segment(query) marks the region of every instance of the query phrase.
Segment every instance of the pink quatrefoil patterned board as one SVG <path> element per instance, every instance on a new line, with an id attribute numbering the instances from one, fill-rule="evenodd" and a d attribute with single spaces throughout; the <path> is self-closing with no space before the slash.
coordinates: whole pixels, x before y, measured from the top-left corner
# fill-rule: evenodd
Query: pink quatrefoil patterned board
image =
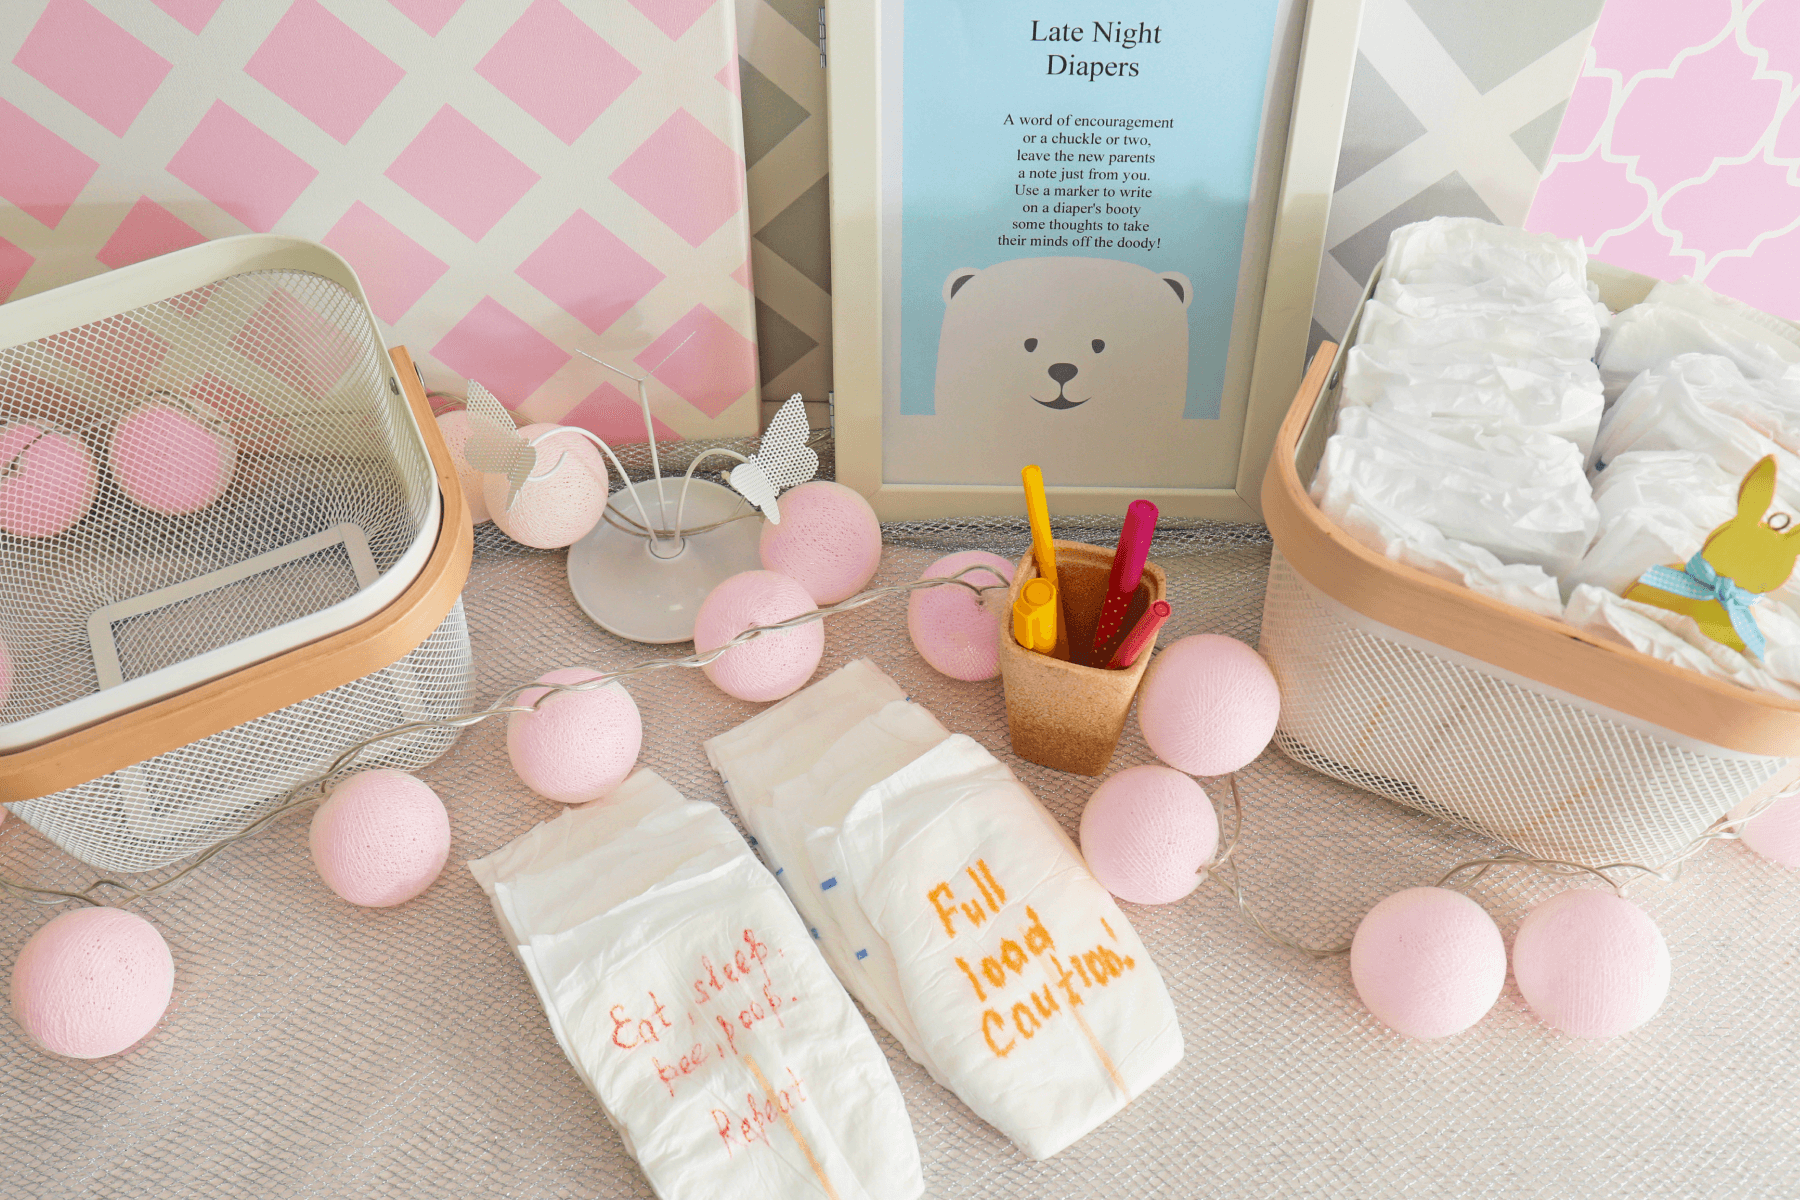
<path id="1" fill-rule="evenodd" d="M 1549 166 L 1526 223 L 1532 228 L 1582 239 L 1590 252 L 1613 264 L 1664 279 L 1696 278 L 1714 289 L 1781 317 L 1800 321 L 1800 0 L 1608 0 L 1552 150 Z"/>
<path id="2" fill-rule="evenodd" d="M 0 299 L 25 296 L 211 238 L 274 231 L 324 242 L 353 264 L 390 344 L 406 343 L 432 387 L 460 394 L 466 379 L 479 379 L 523 419 L 580 424 L 613 441 L 644 439 L 635 399 L 578 348 L 650 377 L 659 437 L 739 437 L 758 432 L 758 382 L 735 30 L 731 0 L 6 0 L 0 7 Z"/>

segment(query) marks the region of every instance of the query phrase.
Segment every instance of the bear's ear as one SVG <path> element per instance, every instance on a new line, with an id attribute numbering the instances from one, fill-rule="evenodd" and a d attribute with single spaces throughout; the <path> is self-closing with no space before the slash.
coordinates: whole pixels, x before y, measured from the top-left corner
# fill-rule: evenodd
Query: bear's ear
<path id="1" fill-rule="evenodd" d="M 943 286 L 943 299 L 947 304 L 964 285 L 978 273 L 980 269 L 976 268 L 958 268 L 949 273 Z"/>
<path id="2" fill-rule="evenodd" d="M 1162 272 L 1159 277 L 1169 286 L 1181 303 L 1184 308 L 1188 307 L 1192 298 L 1192 287 L 1187 277 L 1179 272 Z"/>

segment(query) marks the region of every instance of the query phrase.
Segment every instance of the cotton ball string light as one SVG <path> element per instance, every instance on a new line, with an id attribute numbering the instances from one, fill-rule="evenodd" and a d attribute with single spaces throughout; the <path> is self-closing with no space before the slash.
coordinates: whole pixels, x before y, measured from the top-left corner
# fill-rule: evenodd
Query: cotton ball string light
<path id="1" fill-rule="evenodd" d="M 993 679 L 999 672 L 999 621 L 976 594 L 959 585 L 948 584 L 912 591 L 908 604 L 908 633 L 915 648 L 932 668 L 951 678 L 971 682 Z M 965 551 L 942 557 L 926 568 L 919 578 L 952 577 L 969 567 L 988 569 L 971 571 L 960 578 L 976 587 L 1011 584 L 1014 564 L 996 555 L 982 551 Z"/>
<path id="2" fill-rule="evenodd" d="M 1260 654 L 1234 638 L 1211 634 L 1186 637 L 1167 647 L 1150 666 L 1138 697 L 1139 726 L 1152 752 L 1164 762 L 1188 774 L 1215 777 L 1236 771 L 1257 757 L 1271 740 L 1279 717 L 1280 697 L 1276 681 Z"/>
<path id="3" fill-rule="evenodd" d="M 1739 835 L 1743 843 L 1757 854 L 1781 866 L 1792 869 L 1800 869 L 1800 791 L 1777 799 L 1766 809 L 1746 824 Z M 4 688 L 0 686 L 0 699 L 4 698 Z"/>
<path id="4" fill-rule="evenodd" d="M 766 633 L 729 650 L 702 668 L 710 680 L 725 693 L 739 699 L 760 702 L 786 697 L 804 684 L 818 666 L 824 647 L 823 622 L 816 621 L 790 629 Z M 721 647 L 752 626 L 768 626 L 817 609 L 806 589 L 790 577 L 766 570 L 741 572 L 722 581 L 705 599 L 696 618 L 694 646 L 701 655 Z"/>
<path id="5" fill-rule="evenodd" d="M 1438 887 L 1413 887 L 1386 897 L 1366 914 L 1355 932 L 1350 955 L 1351 976 L 1361 1001 L 1379 1021 L 1406 1037 L 1439 1038 L 1462 1032 L 1482 1018 L 1497 1000 L 1506 975 L 1506 950 L 1498 927 L 1480 905 L 1461 893 Z"/>
<path id="6" fill-rule="evenodd" d="M 507 718 L 507 750 L 514 769 L 522 782 L 541 797 L 567 804 L 581 804 L 602 798 L 630 774 L 642 746 L 642 719 L 632 696 L 616 681 L 600 689 L 549 695 L 535 711 L 514 713 Z M 552 684 L 577 684 L 600 678 L 599 672 L 569 667 L 544 674 L 536 682 Z M 533 705 L 550 690 L 533 688 L 519 695 L 518 705 Z"/>
<path id="7" fill-rule="evenodd" d="M 327 885 L 344 900 L 363 907 L 391 907 L 423 893 L 440 874 L 449 853 L 451 834 L 445 806 L 429 786 L 402 771 L 382 769 L 356 773 L 335 786 L 314 814 L 309 835 L 314 867 Z"/>
<path id="8" fill-rule="evenodd" d="M 1535 907 L 1519 926 L 1512 949 L 1512 970 L 1521 994 L 1534 1013 L 1552 1027 L 1578 1038 L 1607 1038 L 1637 1029 L 1656 1014 L 1668 993 L 1671 971 L 1669 951 L 1658 927 L 1640 908 L 1614 893 L 1590 888 L 1565 891 Z"/>
<path id="9" fill-rule="evenodd" d="M 1139 904 L 1165 904 L 1187 897 L 1199 884 L 1199 870 L 1213 859 L 1219 841 L 1217 816 L 1204 790 L 1188 775 L 1161 765 L 1144 765 L 1126 769 L 1103 782 L 1090 798 L 1082 814 L 1079 832 L 1081 851 L 1092 873 L 1113 896 Z"/>
<path id="10" fill-rule="evenodd" d="M 95 460 L 80 439 L 23 421 L 0 428 L 0 531 L 20 537 L 39 538 L 59 535 L 80 521 L 90 509 L 96 493 Z"/>
<path id="11" fill-rule="evenodd" d="M 461 408 L 440 413 L 436 418 L 439 429 L 456 470 L 461 488 L 466 498 L 473 522 L 478 525 L 491 519 L 485 492 L 484 475 L 469 465 L 466 459 L 466 446 L 472 431 L 468 413 Z"/>
<path id="12" fill-rule="evenodd" d="M 59 915 L 36 931 L 15 960 L 11 981 L 11 1001 L 16 1020 L 45 1050 L 67 1057 L 89 1059 L 119 1054 L 145 1037 L 165 1015 L 172 993 L 175 967 L 168 946 L 157 929 L 141 916 L 111 907 L 87 907 Z"/>
<path id="13" fill-rule="evenodd" d="M 536 442 L 537 466 L 508 506 L 511 484 L 503 474 L 483 475 L 484 494 L 491 519 L 510 538 L 525 545 L 545 549 L 566 547 L 585 536 L 600 520 L 608 499 L 609 473 L 600 452 L 580 431 L 548 424 L 534 424 L 518 430 L 520 437 Z"/>
<path id="14" fill-rule="evenodd" d="M 801 484 L 779 496 L 780 523 L 766 522 L 761 532 L 760 555 L 764 568 L 799 581 L 817 605 L 836 604 L 863 589 L 879 566 L 882 545 L 879 521 L 867 501 L 857 491 L 836 482 L 816 480 Z"/>
<path id="15" fill-rule="evenodd" d="M 165 516 L 187 515 L 203 510 L 224 495 L 234 477 L 237 454 L 235 442 L 221 422 L 210 422 L 195 413 L 163 401 L 149 401 L 136 407 L 115 425 L 108 447 L 108 468 L 114 483 L 137 505 Z"/>

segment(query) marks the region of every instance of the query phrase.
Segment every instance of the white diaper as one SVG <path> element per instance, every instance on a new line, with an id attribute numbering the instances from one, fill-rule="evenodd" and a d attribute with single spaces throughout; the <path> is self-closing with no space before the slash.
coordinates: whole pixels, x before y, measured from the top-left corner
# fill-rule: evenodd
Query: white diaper
<path id="1" fill-rule="evenodd" d="M 1334 520 L 1356 502 L 1376 511 L 1403 514 L 1432 525 L 1447 538 L 1485 548 L 1504 563 L 1531 563 L 1559 576 L 1578 562 L 1594 535 L 1598 521 L 1579 449 L 1569 441 L 1523 428 L 1482 422 L 1435 421 L 1425 425 L 1363 407 L 1340 411 L 1338 430 L 1327 443 L 1312 489 L 1313 498 Z"/>
<path id="2" fill-rule="evenodd" d="M 1690 616 L 1627 600 L 1597 587 L 1584 585 L 1574 588 L 1564 614 L 1569 624 L 1636 649 L 1656 659 L 1682 666 L 1706 676 L 1800 700 L 1800 687 L 1777 676 L 1771 668 L 1778 662 L 1782 670 L 1791 672 L 1795 657 L 1791 652 L 1771 650 L 1771 662 L 1763 665 L 1706 636 Z M 1776 638 L 1800 638 L 1800 624 L 1786 608 L 1764 598 L 1752 605 L 1752 613 L 1773 647 Z"/>
<path id="3" fill-rule="evenodd" d="M 1680 355 L 1696 352 L 1728 358 L 1745 376 L 1756 379 L 1800 381 L 1800 330 L 1733 300 L 1720 296 L 1697 283 L 1658 283 L 1643 302 L 1620 313 L 1609 326 L 1597 360 L 1610 399 L 1642 371 L 1655 368 Z"/>
<path id="4" fill-rule="evenodd" d="M 1450 309 L 1427 316 L 1411 316 L 1381 300 L 1372 299 L 1364 305 L 1358 343 L 1376 348 L 1397 347 L 1412 348 L 1434 347 L 1452 343 L 1476 344 L 1488 352 L 1547 360 L 1578 360 L 1592 355 L 1599 336 L 1597 322 L 1571 323 L 1566 312 L 1536 308 L 1516 310 Z"/>
<path id="5" fill-rule="evenodd" d="M 1443 346 L 1355 346 L 1347 352 L 1341 395 L 1342 406 L 1362 406 L 1414 420 L 1474 419 L 1527 427 L 1573 441 L 1585 457 L 1591 449 L 1604 404 L 1599 377 L 1592 361 L 1547 359 L 1511 355 L 1476 343 L 1453 343 Z"/>
<path id="6" fill-rule="evenodd" d="M 1332 495 L 1331 517 L 1347 534 L 1383 556 L 1494 598 L 1553 619 L 1561 616 L 1562 602 L 1558 581 L 1534 563 L 1505 563 L 1481 546 L 1449 538 L 1429 522 L 1383 505 L 1378 498 L 1340 493 Z"/>
<path id="7" fill-rule="evenodd" d="M 1406 284 L 1439 283 L 1464 284 L 1503 279 L 1527 295 L 1589 295 L 1586 276 L 1587 256 L 1581 243 L 1468 217 L 1437 217 L 1397 228 L 1390 235 L 1384 266 L 1384 276 Z"/>
<path id="8" fill-rule="evenodd" d="M 1653 565 L 1681 565 L 1699 549 L 1709 533 L 1733 516 L 1739 480 L 1720 469 L 1709 456 L 1689 451 L 1631 451 L 1618 456 L 1594 476 L 1594 496 L 1600 519 L 1600 533 L 1579 565 L 1563 579 L 1568 589 L 1587 583 L 1622 595 Z"/>
<path id="9" fill-rule="evenodd" d="M 1106 1120 L 1179 1061 L 1183 1045 L 1172 1005 L 1155 966 L 1113 900 L 1091 876 L 1068 837 L 1004 765 L 968 737 L 950 734 L 868 662 L 858 661 L 706 745 L 729 790 L 844 983 L 930 1073 L 1034 1158 L 1050 1157 Z M 846 730 L 846 713 L 866 713 Z"/>
<path id="10" fill-rule="evenodd" d="M 1732 410 L 1762 399 L 1729 361 L 1717 356 L 1691 354 L 1678 357 L 1635 378 L 1603 418 L 1595 448 L 1597 462 L 1603 465 L 1630 451 L 1685 451 L 1709 456 L 1724 472 L 1740 480 L 1758 460 L 1771 453 L 1777 458 L 1779 487 L 1783 495 L 1795 495 L 1800 487 L 1800 458 Z"/>
<path id="11" fill-rule="evenodd" d="M 603 801 L 567 811 L 471 866 L 531 978 L 562 1048 L 662 1200 L 823 1197 L 912 1200 L 924 1191 L 916 1142 L 887 1060 L 782 891 L 717 807 L 687 801 L 655 773 L 641 769 Z"/>

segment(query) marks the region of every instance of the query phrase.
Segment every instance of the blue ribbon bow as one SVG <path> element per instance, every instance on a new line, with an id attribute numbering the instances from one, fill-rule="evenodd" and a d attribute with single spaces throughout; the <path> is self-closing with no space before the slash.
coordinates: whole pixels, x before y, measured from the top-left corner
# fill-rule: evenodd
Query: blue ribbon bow
<path id="1" fill-rule="evenodd" d="M 1719 574 L 1714 567 L 1697 551 L 1680 571 L 1661 565 L 1652 566 L 1641 577 L 1640 582 L 1663 591 L 1686 598 L 1717 601 L 1725 611 L 1734 630 L 1752 656 L 1760 661 L 1766 649 L 1766 643 L 1749 608 L 1757 595 L 1740 587 L 1730 578 Z"/>

